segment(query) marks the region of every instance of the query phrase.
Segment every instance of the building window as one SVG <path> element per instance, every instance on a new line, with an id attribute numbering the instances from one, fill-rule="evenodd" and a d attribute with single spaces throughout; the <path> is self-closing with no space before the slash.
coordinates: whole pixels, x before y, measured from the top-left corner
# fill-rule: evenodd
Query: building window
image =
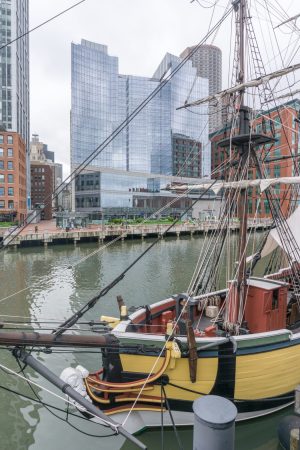
<path id="1" fill-rule="evenodd" d="M 9 196 L 13 196 L 14 194 L 14 188 L 12 187 L 8 187 L 8 194 Z"/>
<path id="2" fill-rule="evenodd" d="M 5 174 L 0 174 L 0 183 L 4 183 L 5 182 L 4 175 Z"/>
<path id="3" fill-rule="evenodd" d="M 3 148 L 0 148 L 0 157 L 3 157 L 4 155 L 4 153 Z"/>
<path id="4" fill-rule="evenodd" d="M 13 136 L 9 135 L 7 137 L 7 143 L 9 144 L 13 144 Z"/>
<path id="5" fill-rule="evenodd" d="M 265 212 L 266 214 L 270 214 L 270 207 L 269 202 L 268 200 L 264 200 L 264 206 Z"/>
<path id="6" fill-rule="evenodd" d="M 4 142 L 4 136 L 0 134 L 0 143 L 3 144 Z"/>
<path id="7" fill-rule="evenodd" d="M 4 170 L 4 161 L 0 160 L 0 169 Z"/>
<path id="8" fill-rule="evenodd" d="M 277 148 L 275 148 L 273 154 L 274 157 L 280 157 L 281 155 L 281 148 L 279 147 Z"/>
<path id="9" fill-rule="evenodd" d="M 279 116 L 275 116 L 277 117 L 274 117 L 273 121 L 274 121 L 275 128 L 276 130 L 281 128 L 281 120 Z"/>
<path id="10" fill-rule="evenodd" d="M 7 151 L 7 156 L 9 157 L 13 157 L 13 149 L 12 148 L 8 148 Z"/>
<path id="11" fill-rule="evenodd" d="M 0 200 L 0 209 L 4 209 L 5 207 L 5 201 L 4 200 Z"/>
<path id="12" fill-rule="evenodd" d="M 273 186 L 275 194 L 278 195 L 280 194 L 280 184 L 279 183 Z"/>
<path id="13" fill-rule="evenodd" d="M 13 183 L 14 182 L 14 178 L 13 174 L 8 174 L 8 181 L 7 179 L 8 183 Z"/>
<path id="14" fill-rule="evenodd" d="M 14 209 L 14 201 L 12 200 L 8 200 L 8 208 L 10 209 Z"/>
<path id="15" fill-rule="evenodd" d="M 276 177 L 280 177 L 280 166 L 276 165 L 274 167 L 274 175 L 275 179 Z"/>
<path id="16" fill-rule="evenodd" d="M 7 164 L 7 169 L 9 170 L 13 170 L 13 162 L 12 161 L 8 161 Z"/>
<path id="17" fill-rule="evenodd" d="M 0 196 L 4 196 L 5 194 L 4 187 L 0 187 Z"/>

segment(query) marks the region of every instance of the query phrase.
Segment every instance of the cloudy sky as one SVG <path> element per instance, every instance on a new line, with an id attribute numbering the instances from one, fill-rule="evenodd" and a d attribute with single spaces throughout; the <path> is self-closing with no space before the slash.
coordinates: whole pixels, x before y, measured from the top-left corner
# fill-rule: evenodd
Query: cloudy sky
<path id="1" fill-rule="evenodd" d="M 107 45 L 109 54 L 119 57 L 119 68 L 121 73 L 147 76 L 151 76 L 166 52 L 177 55 L 188 46 L 198 43 L 206 34 L 213 11 L 212 24 L 216 23 L 224 13 L 227 4 L 226 0 L 218 0 L 214 8 L 208 7 L 213 5 L 214 0 L 156 0 L 86 0 L 85 2 L 31 34 L 30 45 L 31 133 L 38 133 L 42 141 L 48 144 L 50 150 L 55 151 L 56 161 L 64 163 L 65 175 L 68 174 L 70 143 L 69 135 L 70 89 L 71 76 L 70 69 L 70 50 L 71 42 L 79 43 L 82 38 Z M 30 29 L 73 4 L 77 0 L 30 0 Z M 223 85 L 226 87 L 229 52 L 229 39 L 231 23 L 227 18 L 224 28 L 214 38 L 213 43 L 223 50 Z M 270 16 L 275 26 L 283 19 L 278 11 L 272 10 L 270 15 L 263 3 L 267 4 L 266 0 L 255 0 L 254 19 L 261 18 L 260 27 L 270 25 Z M 291 16 L 299 12 L 295 1 L 286 1 L 285 10 Z M 291 37 L 286 33 L 281 35 L 280 42 L 292 42 Z M 207 42 L 212 44 L 212 38 Z"/>

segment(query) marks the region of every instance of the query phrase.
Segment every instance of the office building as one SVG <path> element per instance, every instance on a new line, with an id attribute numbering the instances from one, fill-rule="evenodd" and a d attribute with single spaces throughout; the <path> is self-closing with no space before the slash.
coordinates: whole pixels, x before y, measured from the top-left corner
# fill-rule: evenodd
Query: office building
<path id="1" fill-rule="evenodd" d="M 195 141 L 187 136 L 179 134 L 174 133 L 172 136 L 173 140 L 172 142 L 173 152 L 173 173 L 179 176 L 186 177 L 201 178 L 202 172 L 202 146 L 201 142 Z"/>
<path id="2" fill-rule="evenodd" d="M 106 46 L 82 40 L 80 44 L 72 44 L 72 96 L 71 119 L 71 165 L 73 170 L 93 152 L 123 122 L 128 119 L 126 126 L 90 164 L 84 172 L 77 177 L 73 191 L 73 202 L 77 210 L 96 214 L 103 210 L 136 208 L 139 203 L 137 197 L 141 195 L 150 197 L 162 195 L 160 191 L 165 185 L 165 179 L 173 176 L 173 134 L 179 133 L 184 135 L 198 143 L 204 117 L 195 115 L 187 110 L 173 111 L 176 107 L 182 105 L 190 92 L 193 81 L 195 89 L 191 92 L 192 100 L 208 93 L 208 80 L 195 78 L 196 70 L 190 62 L 167 84 L 151 99 L 142 111 L 131 120 L 130 115 L 160 84 L 161 78 L 165 75 L 165 71 L 172 70 L 179 64 L 180 58 L 167 54 L 152 78 L 119 74 L 118 58 L 109 55 Z M 207 167 L 207 176 L 210 172 L 210 150 L 208 138 L 208 128 L 203 127 L 201 141 L 202 157 L 206 150 L 209 162 L 200 166 Z M 201 111 L 205 113 L 205 105 Z"/>
<path id="3" fill-rule="evenodd" d="M 39 135 L 37 134 L 33 134 L 30 143 L 30 161 L 33 162 L 33 161 L 46 162 L 47 159 L 44 151 L 46 147 L 44 143 L 39 140 Z"/>
<path id="4" fill-rule="evenodd" d="M 13 222 L 18 221 L 22 222 L 25 218 L 26 214 L 26 152 L 25 143 L 18 133 L 12 132 L 0 131 L 0 221 L 6 221 Z"/>
<path id="5" fill-rule="evenodd" d="M 194 147 L 191 151 L 193 154 L 194 164 L 201 167 L 201 177 L 210 176 L 211 155 L 210 144 L 208 137 L 208 113 L 207 105 L 198 106 L 193 112 L 189 109 L 182 109 L 178 110 L 179 107 L 184 105 L 185 101 L 194 101 L 208 94 L 208 79 L 197 76 L 197 71 L 192 65 L 190 60 L 175 74 L 168 84 L 170 89 L 170 107 L 172 143 L 172 154 L 174 162 L 174 153 L 176 153 L 176 136 L 184 135 Z M 159 65 L 153 76 L 156 79 L 162 80 L 177 68 L 181 61 L 181 59 L 171 54 L 167 53 Z M 177 176 L 177 171 L 172 174 Z M 187 160 L 184 167 L 187 167 Z"/>
<path id="6" fill-rule="evenodd" d="M 27 207 L 30 208 L 30 178 L 29 155 L 29 123 L 30 119 L 29 114 L 29 37 L 26 35 L 0 50 L 0 63 L 1 72 L 0 77 L 2 84 L 0 92 L 0 124 L 10 133 L 11 131 L 19 133 L 25 143 L 26 149 L 27 187 Z M 0 0 L 0 21 L 1 25 L 0 46 L 7 44 L 28 31 L 29 22 L 28 9 L 29 0 Z"/>
<path id="7" fill-rule="evenodd" d="M 55 160 L 55 153 L 52 151 L 48 150 L 48 146 L 45 144 L 44 143 L 44 147 L 43 151 L 45 156 L 47 160 L 53 162 L 54 164 Z"/>
<path id="8" fill-rule="evenodd" d="M 52 168 L 49 164 L 42 162 L 36 161 L 32 161 L 30 166 L 31 168 L 31 189 L 32 209 L 41 211 L 40 219 L 48 220 L 52 219 L 52 212 L 53 208 L 51 199 L 53 191 L 53 173 Z"/>
<path id="9" fill-rule="evenodd" d="M 53 151 L 49 151 L 47 144 L 40 141 L 38 134 L 33 134 L 30 143 L 30 163 L 32 167 L 36 163 L 43 164 L 43 168 L 48 167 L 50 168 L 52 175 L 52 181 L 50 184 L 47 180 L 47 193 L 50 185 L 52 188 L 51 195 L 57 191 L 57 195 L 54 195 L 52 201 L 52 208 L 56 210 L 62 207 L 62 189 L 56 189 L 62 184 L 63 178 L 63 165 L 55 162 L 55 155 Z M 31 191 L 34 192 L 34 200 L 32 204 L 33 209 L 35 209 L 35 204 L 38 204 L 37 194 L 41 194 L 35 189 L 37 185 L 35 182 L 38 181 L 36 178 L 38 171 L 36 170 L 31 170 L 35 177 L 35 179 L 31 185 Z M 50 210 L 47 210 L 46 215 L 48 218 L 50 215 Z M 45 174 L 43 173 L 44 177 L 40 181 L 45 180 Z M 51 198 L 46 201 L 51 203 Z M 48 177 L 48 168 L 46 173 Z"/>
<path id="10" fill-rule="evenodd" d="M 181 53 L 180 57 L 183 58 L 191 54 L 190 59 L 192 62 L 193 67 L 195 67 L 197 71 L 197 76 L 209 79 L 209 95 L 211 95 L 221 91 L 222 87 L 222 54 L 221 49 L 213 45 L 204 44 L 197 49 L 194 54 L 190 53 L 195 49 L 196 46 L 188 47 Z M 216 104 L 216 102 L 211 102 L 209 108 L 209 133 L 221 128 L 222 122 L 222 104 Z"/>

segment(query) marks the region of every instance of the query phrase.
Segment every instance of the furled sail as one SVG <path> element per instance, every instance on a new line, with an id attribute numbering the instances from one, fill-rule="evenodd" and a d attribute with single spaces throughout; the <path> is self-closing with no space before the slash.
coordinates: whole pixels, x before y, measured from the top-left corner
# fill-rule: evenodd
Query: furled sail
<path id="1" fill-rule="evenodd" d="M 262 179 L 248 180 L 230 181 L 232 182 L 221 181 L 214 183 L 211 189 L 215 194 L 219 193 L 223 189 L 245 189 L 249 187 L 259 187 L 262 193 L 269 187 L 275 185 L 279 183 L 284 184 L 300 184 L 300 176 L 296 177 L 286 177 L 272 178 Z M 177 190 L 189 191 L 194 190 L 207 189 L 209 183 L 201 183 L 199 184 L 185 184 L 179 185 L 175 184 L 169 187 L 170 190 Z"/>
<path id="2" fill-rule="evenodd" d="M 270 232 L 267 239 L 265 244 L 260 254 L 262 258 L 269 254 L 279 246 L 284 250 L 286 250 L 280 238 L 277 228 L 273 228 Z M 296 209 L 286 221 L 297 243 L 298 247 L 300 247 L 300 230 L 299 226 L 300 220 L 300 205 Z M 251 262 L 255 255 L 252 255 L 247 258 L 247 262 Z"/>
<path id="3" fill-rule="evenodd" d="M 220 92 L 198 100 L 189 103 L 187 102 L 182 106 L 181 106 L 176 109 L 181 109 L 193 106 L 195 106 L 212 101 L 213 100 L 219 101 L 224 97 L 240 91 L 246 88 L 251 87 L 256 87 L 262 84 L 266 84 L 271 80 L 275 78 L 281 77 L 296 70 L 300 69 L 300 65 L 298 62 L 297 64 L 283 68 L 279 70 L 255 79 L 237 85 L 227 89 Z"/>

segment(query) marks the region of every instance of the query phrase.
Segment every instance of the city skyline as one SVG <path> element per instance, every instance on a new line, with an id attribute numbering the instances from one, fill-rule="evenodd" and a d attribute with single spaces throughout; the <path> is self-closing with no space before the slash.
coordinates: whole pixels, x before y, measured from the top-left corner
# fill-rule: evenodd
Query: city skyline
<path id="1" fill-rule="evenodd" d="M 35 68 L 31 77 L 33 86 L 32 97 L 32 133 L 37 133 L 46 138 L 50 148 L 61 149 L 57 154 L 57 160 L 64 163 L 65 169 L 68 162 L 66 155 L 69 151 L 69 129 L 70 87 L 71 73 L 69 57 L 62 56 L 62 50 L 69 52 L 71 42 L 79 42 L 82 38 L 89 39 L 92 35 L 94 42 L 105 42 L 109 47 L 112 55 L 118 55 L 120 59 L 120 71 L 138 76 L 151 76 L 165 53 L 169 52 L 178 56 L 186 46 L 195 44 L 206 34 L 208 23 L 205 17 L 209 18 L 209 13 L 203 15 L 201 8 L 181 1 L 170 2 L 166 1 L 163 7 L 160 2 L 154 1 L 151 6 L 143 1 L 143 7 L 135 1 L 127 7 L 128 13 L 128 23 L 132 23 L 130 30 L 131 40 L 127 31 L 126 23 L 120 23 L 119 35 L 115 25 L 111 31 L 102 19 L 101 9 L 108 17 L 112 17 L 111 13 L 115 10 L 115 14 L 119 16 L 124 8 L 121 1 L 111 2 L 103 2 L 102 9 L 94 0 L 81 5 L 51 25 L 52 32 L 46 27 L 31 36 L 32 50 L 32 63 Z M 44 18 L 54 13 L 54 4 L 56 4 L 58 10 L 71 4 L 70 2 L 55 3 L 47 7 L 41 11 L 37 2 L 33 1 L 31 8 L 31 22 L 33 26 Z M 83 22 L 79 22 L 76 31 L 71 30 L 70 22 L 76 22 L 76 17 L 85 16 L 92 8 L 99 13 L 102 26 L 96 25 L 94 31 L 92 26 L 88 28 L 82 26 Z M 43 52 L 43 43 L 38 41 L 38 34 L 53 36 L 53 30 L 59 30 L 54 42 L 50 41 L 49 54 L 54 53 L 58 63 L 63 61 L 64 73 L 58 69 L 59 63 L 53 66 Z M 52 123 L 56 122 L 60 125 L 50 127 L 47 123 L 41 121 L 39 115 L 35 111 L 34 102 L 37 97 L 47 98 L 47 111 Z M 202 25 L 202 32 L 184 28 L 179 35 L 175 32 L 182 20 L 182 13 L 187 18 L 196 15 L 197 19 Z M 41 85 L 40 80 L 49 78 L 49 73 L 53 76 L 48 85 L 51 91 L 56 93 L 60 100 L 60 108 L 58 109 L 50 97 Z M 67 41 L 56 42 L 62 37 L 63 31 L 59 23 L 67 24 L 65 33 L 69 36 Z M 216 20 L 224 13 L 224 8 L 217 7 Z M 150 26 L 148 19 L 154 20 L 158 13 L 155 28 Z M 120 35 L 126 33 L 127 45 L 120 39 Z M 135 23 L 138 16 L 139 24 Z M 148 11 L 149 17 L 145 16 Z M 40 107 L 45 108 L 43 103 Z M 195 16 L 193 20 L 196 25 Z M 41 64 L 43 60 L 45 67 Z"/>
<path id="2" fill-rule="evenodd" d="M 30 36 L 31 68 L 30 78 L 31 82 L 31 133 L 38 133 L 48 142 L 49 147 L 57 150 L 57 160 L 64 164 L 65 174 L 69 173 L 69 115 L 71 100 L 70 80 L 71 76 L 70 59 L 69 55 L 71 42 L 78 42 L 83 38 L 97 42 L 105 42 L 111 50 L 111 55 L 119 55 L 121 72 L 134 74 L 138 76 L 148 76 L 153 73 L 158 63 L 167 51 L 178 56 L 185 48 L 197 44 L 207 33 L 212 9 L 203 9 L 197 3 L 183 0 L 145 1 L 133 0 L 125 5 L 121 0 L 105 0 L 100 3 L 96 0 L 88 0 L 66 14 L 34 32 Z M 30 0 L 30 28 L 34 27 L 63 9 L 73 5 L 72 0 Z M 229 39 L 230 22 L 226 22 L 221 31 L 206 42 L 220 47 L 223 54 L 223 88 L 227 86 L 228 59 L 230 50 Z M 274 50 L 269 47 L 269 54 L 265 55 L 267 63 L 266 69 L 269 73 L 277 67 L 272 56 Z M 216 23 L 224 12 L 226 5 L 219 2 L 215 8 L 212 24 Z M 275 30 L 280 36 L 281 49 L 286 47 L 289 34 L 284 34 L 287 30 L 283 27 Z M 270 27 L 266 11 L 262 10 L 260 15 L 265 31 L 265 39 L 268 47 L 267 26 Z M 296 5 L 291 4 L 285 10 L 291 17 L 297 13 Z M 279 19 L 271 15 L 275 25 L 279 23 Z M 257 21 L 258 13 L 253 14 L 253 21 Z M 278 60 L 278 68 L 283 65 Z M 260 38 L 260 30 L 258 26 L 258 34 Z"/>

